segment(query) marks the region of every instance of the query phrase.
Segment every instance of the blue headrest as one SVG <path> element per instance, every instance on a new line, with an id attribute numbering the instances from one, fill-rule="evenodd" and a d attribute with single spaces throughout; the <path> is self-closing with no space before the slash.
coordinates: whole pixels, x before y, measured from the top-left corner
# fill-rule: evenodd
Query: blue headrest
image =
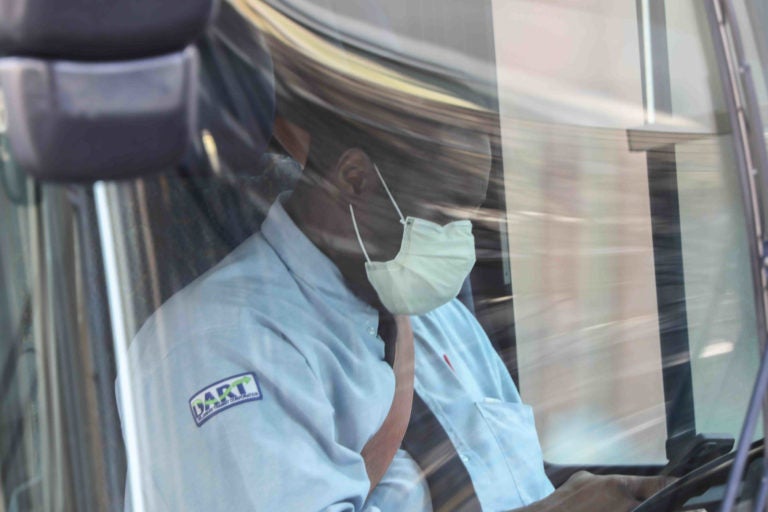
<path id="1" fill-rule="evenodd" d="M 216 0 L 187 0 L 170 4 L 165 0 L 96 1 L 92 0 L 0 0 L 0 54 L 60 60 L 85 60 L 112 61 L 130 59 L 141 59 L 182 50 L 202 33 L 216 7 Z"/>
<path id="2" fill-rule="evenodd" d="M 178 163 L 184 154 L 195 122 L 197 94 L 197 52 L 188 45 L 200 36 L 215 9 L 216 0 L 187 0 L 174 5 L 171 10 L 163 0 L 96 2 L 92 0 L 0 0 L 0 55 L 6 55 L 0 61 L 0 116 L 7 120 L 0 128 L 0 135 L 7 136 L 12 155 L 19 167 L 38 179 L 58 181 L 86 181 L 134 177 L 161 171 Z"/>

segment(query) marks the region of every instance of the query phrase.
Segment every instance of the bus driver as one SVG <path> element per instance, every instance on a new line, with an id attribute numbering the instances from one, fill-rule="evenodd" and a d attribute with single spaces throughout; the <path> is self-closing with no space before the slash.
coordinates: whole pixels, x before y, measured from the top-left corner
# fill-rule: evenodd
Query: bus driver
<path id="1" fill-rule="evenodd" d="M 261 229 L 211 270 L 166 302 L 142 328 L 130 347 L 130 374 L 118 376 L 118 386 L 133 397 L 140 449 L 128 455 L 139 479 L 129 481 L 127 508 L 132 510 L 131 495 L 141 496 L 147 510 L 194 511 L 264 510 L 307 511 L 425 511 L 434 509 L 615 512 L 628 510 L 661 488 L 662 479 L 579 473 L 555 491 L 546 476 L 530 407 L 522 403 L 513 381 L 475 317 L 454 297 L 475 261 L 470 219 L 485 197 L 491 162 L 488 137 L 444 125 L 409 137 L 363 128 L 330 113 L 312 125 L 312 147 L 305 175 L 292 193 L 281 195 L 273 205 Z M 407 322 L 398 321 L 399 336 L 389 336 L 392 315 L 410 319 L 415 375 L 411 383 L 416 397 L 436 420 L 449 442 L 444 461 L 458 462 L 471 492 L 458 502 L 430 494 L 429 472 L 405 448 L 391 452 L 378 475 L 364 449 L 394 409 L 397 379 L 385 347 L 402 337 L 404 358 L 408 356 Z"/>

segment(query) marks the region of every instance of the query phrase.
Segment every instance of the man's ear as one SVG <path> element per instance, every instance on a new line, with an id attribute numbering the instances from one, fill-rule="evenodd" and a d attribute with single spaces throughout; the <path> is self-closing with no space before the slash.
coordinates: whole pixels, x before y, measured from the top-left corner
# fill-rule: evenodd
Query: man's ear
<path id="1" fill-rule="evenodd" d="M 338 159 L 335 170 L 334 178 L 339 189 L 343 193 L 358 200 L 362 197 L 366 196 L 376 188 L 378 181 L 372 160 L 370 158 L 364 150 L 357 148 L 352 148 L 345 151 Z"/>

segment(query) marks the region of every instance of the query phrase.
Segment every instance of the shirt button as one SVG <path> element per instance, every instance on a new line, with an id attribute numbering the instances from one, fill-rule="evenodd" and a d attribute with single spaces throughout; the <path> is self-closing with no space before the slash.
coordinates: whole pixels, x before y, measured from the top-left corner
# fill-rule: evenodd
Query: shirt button
<path id="1" fill-rule="evenodd" d="M 469 457 L 465 455 L 460 455 L 460 459 L 463 463 L 467 463 L 469 461 Z"/>
<path id="2" fill-rule="evenodd" d="M 368 334 L 372 336 L 376 336 L 377 332 L 377 331 L 374 327 L 370 326 L 372 327 L 368 327 Z"/>

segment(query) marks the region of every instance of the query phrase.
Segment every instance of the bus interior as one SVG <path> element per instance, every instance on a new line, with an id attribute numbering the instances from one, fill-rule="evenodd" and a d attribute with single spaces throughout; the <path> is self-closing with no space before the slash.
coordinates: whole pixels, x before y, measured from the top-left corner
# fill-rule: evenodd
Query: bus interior
<path id="1" fill-rule="evenodd" d="M 765 509 L 764 425 L 757 418 L 766 328 L 763 249 L 768 171 L 763 124 L 768 118 L 768 8 L 758 0 L 478 0 L 229 0 L 218 3 L 205 30 L 172 50 L 197 63 L 184 82 L 196 113 L 181 132 L 168 125 L 142 138 L 126 130 L 85 148 L 62 132 L 97 134 L 100 109 L 93 108 L 87 133 L 74 129 L 84 118 L 43 122 L 52 157 L 23 155 L 11 129 L 14 117 L 28 112 L 19 62 L 76 60 L 83 69 L 107 60 L 117 71 L 137 55 L 69 55 L 67 45 L 24 51 L 0 42 L 0 118 L 0 502 L 0 512 L 123 510 L 129 441 L 123 439 L 114 384 L 132 337 L 156 309 L 258 230 L 272 202 L 300 180 L 311 148 L 311 122 L 327 108 L 394 133 L 444 122 L 490 134 L 493 164 L 486 199 L 472 217 L 478 260 L 458 297 L 479 320 L 534 414 L 548 474 L 555 488 L 583 468 L 598 474 L 673 475 L 681 480 L 636 510 L 732 510 Z M 134 104 L 123 97 L 112 121 L 155 114 L 151 100 Z M 67 91 L 73 104 L 93 102 L 97 93 L 82 83 Z M 138 151 L 148 160 L 138 163 L 127 156 Z M 439 150 L 425 154 L 420 158 L 439 161 Z M 125 160 L 124 172 L 106 167 Z M 72 1 L 73 8 L 86 9 L 90 2 Z M 163 47 L 142 57 L 172 53 Z"/>

